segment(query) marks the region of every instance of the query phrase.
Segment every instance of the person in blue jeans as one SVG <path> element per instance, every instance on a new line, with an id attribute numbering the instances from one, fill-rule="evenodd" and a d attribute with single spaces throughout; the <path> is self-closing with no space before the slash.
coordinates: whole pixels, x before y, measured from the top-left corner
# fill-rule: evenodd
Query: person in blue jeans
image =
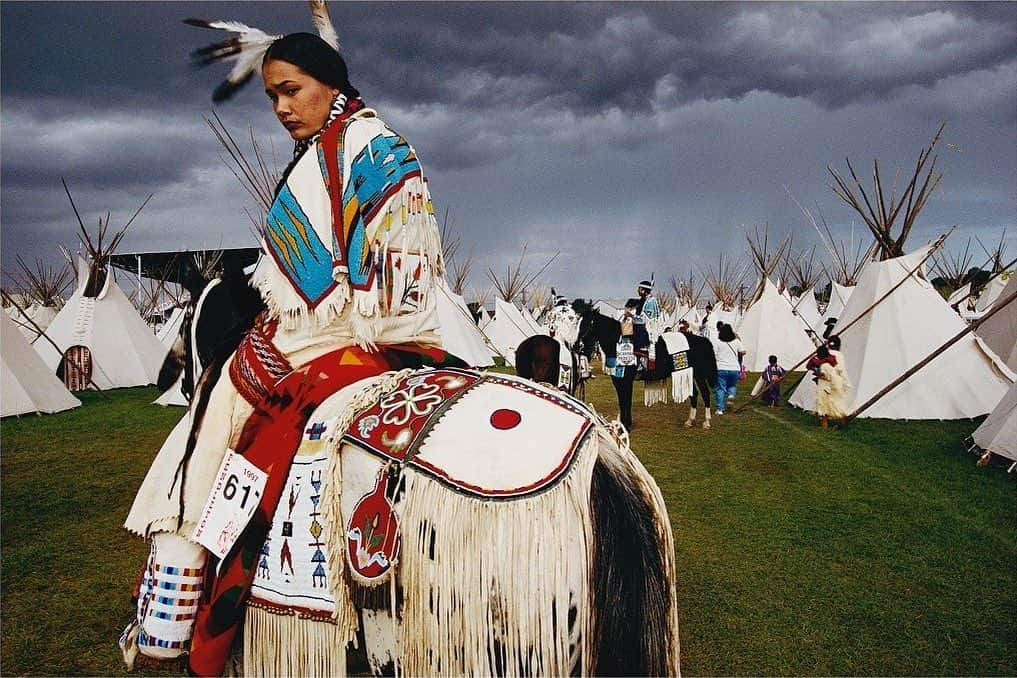
<path id="1" fill-rule="evenodd" d="M 725 323 L 720 328 L 716 337 L 711 337 L 717 362 L 717 380 L 715 389 L 716 405 L 716 415 L 723 415 L 727 400 L 735 397 L 745 350 L 741 341 L 737 338 L 731 325 Z"/>

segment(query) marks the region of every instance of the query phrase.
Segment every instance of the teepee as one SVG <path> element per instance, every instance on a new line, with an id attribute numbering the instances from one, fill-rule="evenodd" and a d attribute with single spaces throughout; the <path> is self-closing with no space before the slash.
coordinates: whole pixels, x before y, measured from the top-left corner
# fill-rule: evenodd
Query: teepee
<path id="1" fill-rule="evenodd" d="M 0 416 L 4 417 L 29 413 L 53 413 L 80 406 L 81 402 L 69 392 L 47 367 L 40 357 L 18 330 L 13 321 L 6 313 L 0 313 L 0 374 Z"/>
<path id="2" fill-rule="evenodd" d="M 798 295 L 791 302 L 794 311 L 802 323 L 804 329 L 813 331 L 822 335 L 822 317 L 819 311 L 815 295 L 815 287 L 824 271 L 815 261 L 815 245 L 808 252 L 804 250 L 791 253 L 786 259 L 785 273 L 790 286 L 797 291 Z"/>
<path id="3" fill-rule="evenodd" d="M 1006 278 L 1002 275 L 997 275 L 991 278 L 982 290 L 975 304 L 975 311 L 979 317 L 990 309 L 1000 296 L 1006 284 Z"/>
<path id="4" fill-rule="evenodd" d="M 10 276 L 24 292 L 24 296 L 29 303 L 21 306 L 21 310 L 14 308 L 11 316 L 23 336 L 30 342 L 34 341 L 39 335 L 40 330 L 44 332 L 65 302 L 63 296 L 72 279 L 72 273 L 67 263 L 55 268 L 38 259 L 33 270 L 19 255 L 15 260 L 20 271 Z"/>
<path id="5" fill-rule="evenodd" d="M 801 321 L 793 314 L 791 305 L 778 291 L 776 286 L 769 278 L 765 278 L 761 295 L 747 310 L 735 330 L 747 351 L 743 363 L 749 371 L 762 371 L 767 367 L 769 355 L 776 355 L 782 364 L 790 366 L 809 355 L 815 348 L 812 342 L 805 333 Z"/>
<path id="6" fill-rule="evenodd" d="M 903 247 L 920 211 L 941 179 L 933 152 L 944 130 L 942 125 L 927 148 L 922 150 L 907 186 L 898 194 L 896 183 L 888 196 L 880 175 L 878 162 L 874 162 L 871 197 L 862 184 L 848 160 L 847 165 L 854 183 L 852 187 L 833 168 L 828 168 L 836 183 L 832 190 L 862 217 L 875 239 L 879 261 L 872 260 L 864 267 L 857 285 L 834 329 L 842 341 L 841 352 L 852 388 L 847 409 L 852 413 L 905 373 L 939 350 L 934 360 L 862 412 L 859 417 L 901 419 L 951 419 L 975 417 L 990 412 L 1016 378 L 1013 372 L 975 337 L 969 333 L 943 351 L 940 347 L 967 327 L 927 279 L 924 265 L 940 242 L 903 255 Z M 792 395 L 789 402 L 807 409 L 815 407 L 815 385 L 811 379 L 804 379 Z"/>
<path id="7" fill-rule="evenodd" d="M 746 353 L 743 363 L 749 371 L 762 371 L 767 367 L 769 355 L 776 355 L 782 364 L 793 365 L 815 349 L 806 332 L 803 322 L 795 314 L 793 305 L 772 281 L 771 275 L 781 265 L 785 252 L 790 249 L 791 235 L 787 236 L 771 251 L 766 228 L 761 233 L 757 227 L 753 235 L 745 234 L 759 278 L 751 303 L 738 324 L 734 326 L 738 335 L 745 347 Z M 812 294 L 811 286 L 807 293 Z"/>
<path id="8" fill-rule="evenodd" d="M 790 233 L 776 245 L 776 249 L 770 249 L 768 234 L 768 225 L 765 225 L 761 234 L 758 226 L 754 227 L 754 234 L 750 236 L 746 231 L 746 236 L 752 260 L 756 268 L 759 277 L 754 291 L 750 301 L 750 306 L 762 296 L 766 282 L 771 281 L 778 268 L 787 269 L 787 254 L 790 250 L 792 237 Z M 777 290 L 787 292 L 779 284 Z"/>
<path id="9" fill-rule="evenodd" d="M 854 410 L 967 326 L 925 278 L 921 263 L 928 255 L 929 245 L 909 255 L 872 263 L 866 268 L 837 325 L 842 342 L 841 351 L 852 387 L 848 411 Z M 975 417 L 991 411 L 1014 380 L 1014 373 L 974 335 L 969 335 L 940 353 L 926 368 L 918 372 L 862 413 L 863 417 L 901 419 L 954 419 Z M 804 379 L 790 398 L 790 403 L 811 411 L 815 402 L 815 385 L 811 379 Z M 880 299 L 899 283 L 899 287 L 877 304 Z"/>
<path id="10" fill-rule="evenodd" d="M 980 316 L 990 309 L 1001 294 L 1008 278 L 1014 274 L 1013 270 L 1008 270 L 1015 262 L 1004 263 L 1004 258 L 1006 247 L 1006 230 L 1004 229 L 997 245 L 991 250 L 984 245 L 980 240 L 976 239 L 988 258 L 987 264 L 991 277 L 980 292 L 975 307 L 975 312 Z"/>
<path id="11" fill-rule="evenodd" d="M 492 353 L 482 332 L 474 321 L 464 299 L 453 291 L 442 277 L 437 278 L 438 293 L 437 297 L 438 331 L 443 347 L 449 352 L 465 361 L 470 367 L 487 367 L 493 365 Z"/>
<path id="12" fill-rule="evenodd" d="M 723 253 L 719 255 L 717 269 L 713 269 L 712 264 L 707 271 L 699 270 L 711 291 L 715 300 L 714 313 L 724 309 L 729 311 L 740 307 L 745 280 L 750 266 L 746 262 L 734 263 L 729 260 L 725 261 Z"/>
<path id="13" fill-rule="evenodd" d="M 691 268 L 687 279 L 680 279 L 676 276 L 672 276 L 670 281 L 672 290 L 675 297 L 675 309 L 672 319 L 672 324 L 676 326 L 680 321 L 684 320 L 688 322 L 691 329 L 698 330 L 701 319 L 698 307 L 701 298 L 707 284 L 705 278 L 701 277 L 697 280 L 694 269 Z"/>
<path id="14" fill-rule="evenodd" d="M 967 298 L 971 290 L 970 273 L 973 266 L 973 255 L 971 251 L 971 238 L 969 237 L 962 251 L 950 253 L 943 250 L 934 253 L 932 259 L 934 263 L 933 270 L 942 283 L 944 292 L 947 296 L 948 304 L 952 306 Z"/>
<path id="15" fill-rule="evenodd" d="M 114 251 L 127 229 L 147 203 L 148 199 L 108 243 L 104 243 L 109 223 L 109 216 L 99 222 L 98 240 L 92 242 L 71 198 L 71 204 L 81 228 L 81 240 L 90 255 L 90 262 L 80 258 L 77 268 L 78 284 L 72 296 L 53 320 L 47 331 L 48 340 L 42 336 L 33 344 L 51 371 L 61 376 L 70 390 L 84 390 L 92 384 L 101 389 L 154 384 L 166 351 L 155 335 L 138 313 L 114 279 L 113 269 L 107 264 L 108 256 Z"/>
<path id="16" fill-rule="evenodd" d="M 486 337 L 504 358 L 507 364 L 514 366 L 515 351 L 519 344 L 530 336 L 535 334 L 516 306 L 496 296 L 495 301 L 495 314 L 493 319 L 483 330 Z"/>
<path id="17" fill-rule="evenodd" d="M 79 284 L 71 298 L 53 321 L 47 331 L 47 336 L 61 348 L 60 352 L 45 338 L 36 339 L 34 346 L 52 372 L 63 374 L 65 383 L 72 390 L 85 390 L 91 380 L 101 389 L 155 384 L 166 350 L 136 310 L 114 279 L 112 270 L 107 271 L 102 287 L 89 296 L 88 289 L 90 267 L 82 262 L 79 271 Z"/>
<path id="18" fill-rule="evenodd" d="M 1011 370 L 1017 371 L 1017 302 L 1011 302 L 1008 308 L 1003 309 L 984 322 L 976 331 L 977 335 L 988 345 L 990 349 L 1006 363 Z M 999 297 L 1006 298 L 1017 290 L 1017 274 L 1011 274 Z"/>
<path id="19" fill-rule="evenodd" d="M 990 452 L 1017 462 L 1017 382 L 1007 392 L 990 414 L 974 432 L 971 437 L 973 443 L 986 452 Z"/>

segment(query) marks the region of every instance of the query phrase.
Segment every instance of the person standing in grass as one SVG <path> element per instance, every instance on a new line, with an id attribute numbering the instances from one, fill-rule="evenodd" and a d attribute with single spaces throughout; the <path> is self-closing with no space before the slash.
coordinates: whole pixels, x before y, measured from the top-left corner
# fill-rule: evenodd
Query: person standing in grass
<path id="1" fill-rule="evenodd" d="M 840 341 L 838 336 L 833 335 L 827 344 L 820 345 L 817 349 L 816 354 L 810 358 L 806 365 L 817 385 L 816 410 L 822 428 L 828 428 L 829 417 L 838 418 L 843 427 L 847 413 L 847 391 L 850 385 L 846 372 L 842 355 L 839 350 Z"/>
<path id="2" fill-rule="evenodd" d="M 764 391 L 762 396 L 762 400 L 767 406 L 774 407 L 779 403 L 780 395 L 780 383 L 787 372 L 783 367 L 778 364 L 778 359 L 776 355 L 770 355 L 768 358 L 768 364 L 763 373 L 762 378 L 764 385 Z"/>
<path id="3" fill-rule="evenodd" d="M 840 350 L 841 342 L 839 335 L 831 335 L 827 340 L 826 346 L 832 362 L 828 362 L 821 366 L 817 392 L 817 412 L 820 416 L 820 425 L 824 428 L 828 427 L 828 419 L 831 417 L 839 419 L 841 427 L 845 424 L 848 411 L 848 392 L 851 387 L 846 368 L 846 362 L 843 354 Z"/>
<path id="4" fill-rule="evenodd" d="M 745 350 L 741 341 L 737 338 L 731 325 L 725 323 L 720 328 L 716 337 L 711 337 L 717 362 L 717 381 L 715 389 L 716 403 L 716 415 L 723 415 L 727 400 L 735 397 Z"/>
<path id="5" fill-rule="evenodd" d="M 707 304 L 705 308 L 705 313 L 700 323 L 699 332 L 700 335 L 707 338 L 711 338 L 714 331 L 712 327 L 713 321 L 713 307 L 711 304 Z"/>

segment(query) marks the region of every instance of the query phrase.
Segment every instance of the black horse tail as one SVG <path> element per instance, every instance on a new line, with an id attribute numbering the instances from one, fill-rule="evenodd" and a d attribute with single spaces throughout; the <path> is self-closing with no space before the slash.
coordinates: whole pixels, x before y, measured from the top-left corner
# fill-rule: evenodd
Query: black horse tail
<path id="1" fill-rule="evenodd" d="M 592 599 L 598 603 L 592 611 L 592 666 L 587 667 L 591 674 L 617 676 L 658 676 L 673 675 L 679 672 L 679 651 L 673 546 L 668 518 L 658 491 L 637 460 L 629 459 L 614 451 L 602 451 L 593 469 L 591 499 L 594 545 Z"/>
<path id="2" fill-rule="evenodd" d="M 184 371 L 186 364 L 185 350 L 186 350 L 184 341 L 182 337 L 178 336 L 168 350 L 159 371 L 157 378 L 156 384 L 160 392 L 164 392 L 174 385 Z"/>
<path id="3" fill-rule="evenodd" d="M 717 376 L 716 357 L 712 342 L 707 338 L 694 335 L 690 335 L 689 339 L 691 347 L 693 340 L 697 343 L 699 347 L 697 351 L 699 355 L 696 359 L 697 363 L 703 366 L 708 385 L 712 387 L 716 385 L 717 381 Z"/>

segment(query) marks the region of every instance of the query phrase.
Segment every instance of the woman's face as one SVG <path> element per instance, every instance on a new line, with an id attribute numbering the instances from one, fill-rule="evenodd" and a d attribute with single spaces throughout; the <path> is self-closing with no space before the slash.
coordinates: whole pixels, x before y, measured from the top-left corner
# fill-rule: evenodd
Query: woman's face
<path id="1" fill-rule="evenodd" d="M 294 140 L 305 140 L 316 134 L 327 122 L 332 103 L 340 90 L 321 82 L 297 66 L 285 61 L 274 59 L 264 62 L 262 70 L 266 93 L 272 101 L 275 114 Z"/>

